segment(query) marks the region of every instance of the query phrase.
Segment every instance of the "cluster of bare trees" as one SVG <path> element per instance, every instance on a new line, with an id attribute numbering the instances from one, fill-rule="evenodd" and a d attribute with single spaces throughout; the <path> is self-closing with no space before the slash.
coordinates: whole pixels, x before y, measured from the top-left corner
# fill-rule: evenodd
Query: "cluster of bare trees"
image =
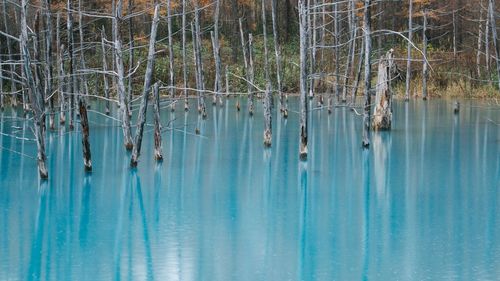
<path id="1" fill-rule="evenodd" d="M 78 119 L 81 127 L 84 165 L 89 172 L 92 168 L 87 107 L 91 98 L 105 101 L 105 114 L 112 115 L 111 104 L 118 105 L 117 116 L 121 123 L 125 149 L 132 152 L 130 166 L 136 167 L 139 159 L 149 100 L 152 92 L 155 121 L 155 159 L 162 160 L 160 109 L 160 91 L 165 90 L 168 94 L 166 98 L 172 111 L 178 101 L 184 101 L 184 109 L 189 112 L 191 99 L 195 99 L 200 119 L 208 118 L 206 98 L 211 96 L 213 107 L 223 103 L 223 98 L 236 93 L 239 99 L 244 96 L 248 98 L 248 114 L 254 115 L 257 100 L 262 100 L 265 124 L 264 145 L 271 146 L 274 97 L 278 100 L 277 110 L 285 119 L 288 115 L 287 97 L 284 87 L 283 39 L 296 30 L 299 39 L 298 70 L 299 79 L 300 159 L 308 159 L 308 111 L 326 108 L 330 113 L 337 106 L 350 106 L 355 110 L 362 107 L 362 146 L 370 147 L 370 129 L 385 130 L 392 128 L 392 82 L 405 79 L 397 66 L 398 61 L 406 62 L 406 78 L 405 99 L 410 100 L 414 64 L 422 65 L 422 98 L 427 99 L 430 64 L 428 45 L 442 38 L 438 33 L 445 25 L 438 17 L 451 15 L 453 53 L 455 61 L 464 45 L 458 44 L 458 26 L 466 20 L 457 18 L 463 8 L 460 4 L 450 12 L 443 11 L 442 2 L 407 0 L 406 11 L 408 22 L 403 31 L 397 31 L 395 22 L 387 29 L 387 12 L 381 8 L 389 4 L 384 1 L 360 0 L 300 0 L 296 3 L 286 0 L 287 13 L 296 8 L 297 29 L 290 28 L 291 19 L 287 19 L 285 33 L 280 26 L 278 1 L 257 0 L 253 5 L 260 8 L 255 15 L 235 18 L 242 12 L 238 1 L 164 0 L 142 5 L 140 10 L 133 0 L 128 0 L 125 12 L 123 0 L 113 0 L 110 8 L 93 9 L 78 0 L 67 0 L 65 4 L 31 0 L 12 1 L 2 0 L 2 19 L 0 55 L 0 104 L 2 108 L 8 99 L 14 107 L 20 102 L 26 114 L 31 116 L 38 148 L 39 171 L 42 178 L 47 178 L 45 143 L 46 129 L 56 130 L 56 121 L 72 130 Z M 500 78 L 499 49 L 497 37 L 495 0 L 480 0 L 476 50 L 477 80 L 486 72 L 489 76 L 484 81 L 492 81 L 489 68 L 491 58 L 495 63 Z M 154 62 L 167 59 L 168 76 L 162 81 Z M 139 36 L 135 25 L 141 19 L 148 19 L 146 36 Z M 246 83 L 246 93 L 231 91 L 231 83 L 237 80 Z M 228 70 L 235 59 L 241 61 L 243 72 L 241 76 Z M 135 100 L 140 100 L 137 121 L 133 127 L 132 105 Z M 407 47 L 405 58 L 398 58 L 395 49 L 399 43 Z M 257 37 L 263 46 L 263 55 L 256 57 L 255 41 Z M 372 86 L 372 64 L 378 65 L 376 87 Z M 224 47 L 232 49 L 233 58 L 227 59 L 221 54 Z M 357 105 L 356 98 L 362 88 L 364 97 L 362 105 Z M 414 39 L 416 31 L 422 29 L 421 43 Z M 261 82 L 255 78 L 259 69 L 265 74 Z M 228 16 L 232 20 L 230 28 L 222 28 Z M 249 24 L 250 18 L 261 23 L 256 28 Z M 220 15 L 227 9 L 234 11 L 234 15 Z M 139 81 L 143 83 L 140 92 L 134 90 Z M 9 19 L 16 23 L 13 29 L 8 28 Z M 224 37 L 229 38 L 230 46 L 224 46 Z M 383 38 L 393 38 L 390 43 L 383 44 Z M 213 77 L 207 75 L 207 69 L 213 69 Z M 422 22 L 421 26 L 414 26 L 415 20 Z M 495 54 L 490 53 L 491 44 Z"/>

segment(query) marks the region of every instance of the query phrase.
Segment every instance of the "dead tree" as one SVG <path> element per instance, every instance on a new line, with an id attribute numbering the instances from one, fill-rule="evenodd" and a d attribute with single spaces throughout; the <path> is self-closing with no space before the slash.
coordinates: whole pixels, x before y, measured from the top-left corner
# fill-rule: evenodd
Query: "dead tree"
<path id="1" fill-rule="evenodd" d="M 83 0 L 78 0 L 78 22 L 79 26 L 78 26 L 80 41 L 80 68 L 83 70 L 87 69 L 85 59 L 85 55 L 83 26 L 82 2 L 82 1 Z M 81 90 L 80 88 L 79 92 L 82 93 L 82 91 L 87 99 L 89 94 L 87 76 L 83 74 L 79 76 L 80 78 L 80 84 Z"/>
<path id="2" fill-rule="evenodd" d="M 45 96 L 48 97 L 48 103 L 50 112 L 49 117 L 49 128 L 54 131 L 55 127 L 55 122 L 54 95 L 52 95 L 53 83 L 53 78 L 52 45 L 53 34 L 52 31 L 52 21 L 51 0 L 46 0 L 44 1 L 46 13 L 46 18 L 45 52 L 45 73 L 46 77 L 45 81 Z"/>
<path id="3" fill-rule="evenodd" d="M 262 22 L 264 45 L 264 63 L 265 79 L 266 83 L 271 80 L 270 79 L 269 63 L 268 46 L 267 30 L 266 23 L 267 23 L 266 16 L 266 12 L 265 5 L 266 1 L 262 0 L 261 2 L 262 14 Z"/>
<path id="4" fill-rule="evenodd" d="M 26 18 L 27 4 L 27 0 L 21 0 L 21 26 L 20 45 L 23 62 L 23 72 L 28 88 L 28 93 L 30 97 L 31 108 L 33 112 L 34 130 L 38 150 L 37 157 L 39 174 L 42 179 L 48 179 L 48 173 L 46 165 L 45 142 L 45 113 L 43 96 L 35 82 L 33 76 L 30 54 L 28 44 L 28 28 Z"/>
<path id="5" fill-rule="evenodd" d="M 186 0 L 182 0 L 182 51 L 183 73 L 183 87 L 184 99 L 185 99 L 184 103 L 184 107 L 185 111 L 188 111 L 189 109 L 188 95 L 187 86 L 188 75 L 187 70 L 187 61 L 186 46 L 187 48 L 186 41 L 186 4 L 187 6 Z"/>
<path id="6" fill-rule="evenodd" d="M 299 0 L 299 11 L 300 45 L 300 140 L 299 151 L 300 159 L 303 161 L 307 160 L 308 150 L 308 102 L 307 98 L 308 84 L 308 73 L 307 75 L 308 61 L 308 13 L 305 0 Z"/>
<path id="7" fill-rule="evenodd" d="M 378 68 L 378 75 L 377 79 L 376 90 L 375 107 L 373 117 L 373 121 L 372 125 L 374 130 L 390 130 L 392 125 L 392 94 L 390 85 L 391 81 L 391 74 L 394 66 L 393 53 L 392 48 L 386 55 L 381 57 Z"/>
<path id="8" fill-rule="evenodd" d="M 476 59 L 476 73 L 478 78 L 481 78 L 481 55 L 482 51 L 483 33 L 484 9 L 483 11 L 483 1 L 481 0 L 480 3 L 480 16 L 478 25 L 478 38 L 477 42 Z"/>
<path id="9" fill-rule="evenodd" d="M 371 101 L 371 52 L 372 48 L 371 31 L 371 0 L 364 0 L 364 18 L 363 23 L 365 50 L 365 60 L 364 58 L 365 64 L 365 74 L 364 101 L 363 124 L 363 139 L 362 144 L 364 148 L 368 148 L 370 144 L 370 123 Z"/>
<path id="10" fill-rule="evenodd" d="M 10 63 L 9 65 L 9 69 L 10 75 L 9 73 L 10 83 L 10 91 L 12 94 L 11 103 L 13 106 L 17 106 L 18 99 L 17 86 L 16 80 L 14 78 L 16 68 L 14 64 Z M 13 52 L 11 44 L 11 39 L 10 37 L 6 37 L 5 42 L 7 46 L 8 57 L 8 61 L 12 62 L 13 60 Z M 6 29 L 5 31 L 7 32 L 7 25 L 8 27 L 7 16 L 8 12 L 7 11 L 7 6 L 6 4 L 7 0 L 3 0 L 2 5 L 3 11 L 3 22 L 4 26 Z M 24 90 L 23 93 L 23 102 L 25 101 L 24 98 Z"/>
<path id="11" fill-rule="evenodd" d="M 87 107 L 85 103 L 84 97 L 80 97 L 79 100 L 79 105 L 80 121 L 82 133 L 82 141 L 83 155 L 84 165 L 85 171 L 89 172 L 92 171 L 91 151 L 90 147 L 89 136 L 90 132 L 87 113 Z"/>
<path id="12" fill-rule="evenodd" d="M 64 126 L 66 119 L 65 85 L 66 73 L 65 75 L 63 56 L 64 56 L 65 48 L 64 44 L 61 44 L 60 35 L 60 14 L 58 11 L 57 15 L 56 26 L 56 35 L 57 55 L 58 77 L 58 87 L 59 119 L 59 124 Z"/>
<path id="13" fill-rule="evenodd" d="M 130 116 L 128 113 L 128 99 L 127 99 L 124 81 L 125 81 L 124 74 L 123 56 L 121 35 L 119 31 L 119 25 L 121 21 L 122 5 L 122 0 L 118 0 L 116 6 L 113 6 L 113 28 L 115 64 L 117 77 L 117 88 L 120 104 L 121 115 L 122 121 L 122 127 L 124 138 L 124 145 L 127 150 L 132 150 L 134 145 L 131 134 Z"/>
<path id="14" fill-rule="evenodd" d="M 277 7 L 277 0 L 272 0 L 271 6 L 272 8 L 272 17 L 273 35 L 274 43 L 275 59 L 276 69 L 277 89 L 279 98 L 280 110 L 281 112 L 285 112 L 286 105 L 284 100 L 284 96 L 282 91 L 281 64 L 280 48 L 279 44 L 278 31 L 278 25 L 276 13 Z"/>
<path id="15" fill-rule="evenodd" d="M 427 100 L 428 90 L 427 85 L 428 73 L 427 52 L 427 48 L 428 40 L 426 32 L 427 34 L 427 10 L 425 9 L 423 13 L 423 29 L 422 33 L 423 43 L 423 56 L 422 87 L 422 92 L 423 100 Z"/>
<path id="16" fill-rule="evenodd" d="M 214 56 L 215 66 L 215 70 L 216 74 L 215 77 L 214 90 L 215 94 L 213 98 L 213 104 L 216 104 L 217 97 L 219 97 L 220 103 L 222 106 L 221 90 L 222 92 L 222 67 L 220 53 L 219 29 L 219 24 L 220 10 L 221 0 L 216 0 L 216 4 L 214 16 L 214 29 L 212 37 L 212 41 Z"/>
<path id="17" fill-rule="evenodd" d="M 267 147 L 271 147 L 272 141 L 272 105 L 271 101 L 272 97 L 271 86 L 270 82 L 268 82 L 266 88 L 266 90 L 264 96 L 264 120 L 265 124 L 264 137 L 263 135 L 264 141 L 264 146 Z"/>
<path id="18" fill-rule="evenodd" d="M 253 113 L 253 105 L 251 101 L 251 96 L 253 91 L 253 87 L 251 83 L 250 72 L 250 68 L 248 59 L 247 54 L 247 48 L 245 40 L 245 36 L 243 30 L 243 25 L 242 18 L 240 18 L 239 21 L 240 34 L 242 50 L 244 61 L 245 75 L 247 87 L 247 91 L 249 99 L 248 108 L 250 115 L 254 114 Z"/>
<path id="19" fill-rule="evenodd" d="M 146 71 L 144 80 L 144 84 L 140 109 L 137 124 L 137 128 L 135 138 L 135 145 L 132 152 L 131 163 L 131 167 L 136 167 L 138 163 L 138 159 L 140 155 L 144 127 L 146 120 L 146 116 L 148 101 L 148 96 L 151 90 L 151 82 L 153 74 L 155 57 L 155 49 L 157 30 L 158 25 L 159 21 L 159 4 L 156 4 L 154 12 L 154 15 L 151 29 L 149 45 L 148 55 Z"/>
<path id="20" fill-rule="evenodd" d="M 198 95 L 198 111 L 204 120 L 207 116 L 205 100 L 205 83 L 203 65 L 201 53 L 202 52 L 201 41 L 201 35 L 199 17 L 199 10 L 197 1 L 195 1 L 195 19 L 194 26 L 192 22 L 193 42 L 193 46 L 196 72 L 196 76 Z"/>
<path id="21" fill-rule="evenodd" d="M 72 130 L 74 129 L 75 111 L 75 96 L 78 89 L 78 85 L 77 78 L 75 74 L 75 60 L 74 45 L 73 22 L 73 11 L 72 0 L 67 0 L 67 44 L 69 60 L 69 69 L 68 73 L 69 77 L 69 87 L 67 87 L 69 94 L 69 129 Z"/>
<path id="22" fill-rule="evenodd" d="M 411 44 L 413 35 L 413 1 L 415 0 L 409 0 L 409 9 L 408 30 L 409 30 L 408 34 L 407 55 L 407 66 L 406 79 L 405 96 L 405 100 L 409 102 L 410 94 L 411 72 L 411 61 L 412 57 L 411 52 L 412 48 Z"/>
<path id="23" fill-rule="evenodd" d="M 174 86 L 175 88 L 174 71 L 174 53 L 173 49 L 172 28 L 172 21 L 171 16 L 172 18 L 171 9 L 171 0 L 167 0 L 167 20 L 168 42 L 169 64 L 169 77 L 170 95 L 173 100 L 175 92 Z M 172 111 L 176 110 L 175 109 L 175 103 L 172 103 L 171 110 Z"/>
<path id="24" fill-rule="evenodd" d="M 127 97 L 129 101 L 132 101 L 133 97 L 133 79 L 131 71 L 133 67 L 134 63 L 134 42 L 133 21 L 133 17 L 131 16 L 133 12 L 134 6 L 134 0 L 128 0 L 128 8 L 127 12 L 129 17 L 128 22 L 129 45 L 129 63 L 128 61 L 129 69 L 129 76 L 127 80 L 128 84 L 127 89 Z M 130 105 L 131 107 L 130 102 L 128 106 L 129 115 L 131 114 Z"/>
<path id="25" fill-rule="evenodd" d="M 251 91 L 249 92 L 248 109 L 250 116 L 252 116 L 254 112 L 254 69 L 253 48 L 253 35 L 249 32 L 248 49 L 249 63 L 248 68 L 249 74 L 248 74 L 250 81 L 249 79 L 249 83 L 251 86 Z"/>
<path id="26" fill-rule="evenodd" d="M 160 115 L 160 104 L 159 91 L 159 87 L 158 83 L 153 84 L 154 106 L 154 128 L 155 126 L 154 133 L 154 155 L 155 159 L 159 162 L 163 160 L 162 145 L 162 138 L 161 133 L 162 129 Z"/>
<path id="27" fill-rule="evenodd" d="M 106 100 L 105 105 L 105 111 L 106 115 L 110 115 L 110 107 L 109 84 L 107 76 L 108 68 L 108 66 L 106 56 L 105 38 L 106 38 L 104 26 L 102 26 L 101 33 L 101 45 L 102 55 L 103 75 L 103 79 L 104 95 Z"/>

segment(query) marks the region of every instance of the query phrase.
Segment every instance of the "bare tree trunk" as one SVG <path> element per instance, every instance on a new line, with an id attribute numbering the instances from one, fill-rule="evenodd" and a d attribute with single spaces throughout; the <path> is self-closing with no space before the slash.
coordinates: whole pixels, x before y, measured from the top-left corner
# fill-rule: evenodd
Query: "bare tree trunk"
<path id="1" fill-rule="evenodd" d="M 483 1 L 481 0 L 480 3 L 480 14 L 478 32 L 477 48 L 476 57 L 476 68 L 477 76 L 480 80 L 481 76 L 481 52 L 482 48 L 483 32 L 484 10 L 483 12 Z"/>
<path id="2" fill-rule="evenodd" d="M 264 146 L 267 147 L 271 147 L 272 141 L 272 111 L 271 98 L 272 100 L 271 85 L 269 81 L 266 86 L 266 91 L 264 97 L 264 120 L 265 124 L 264 137 L 263 135 L 264 141 Z"/>
<path id="3" fill-rule="evenodd" d="M 16 70 L 15 66 L 11 63 L 9 64 L 10 78 L 10 92 L 12 93 L 12 97 L 11 102 L 14 107 L 16 107 L 18 103 L 17 83 L 15 82 L 14 75 Z M 11 44 L 11 40 L 8 36 L 5 40 L 5 41 L 7 45 L 8 57 L 8 61 L 12 62 L 13 60 L 13 52 Z M 3 12 L 3 21 L 4 27 L 8 27 L 7 20 L 7 6 L 6 4 L 7 0 L 3 0 L 2 4 Z M 5 31 L 7 32 L 7 28 Z M 23 100 L 24 102 L 24 97 Z"/>
<path id="4" fill-rule="evenodd" d="M 86 69 L 84 41 L 83 24 L 82 5 L 81 0 L 79 0 L 78 13 L 79 21 L 79 25 L 80 47 L 80 68 L 82 69 Z M 82 87 L 83 85 L 83 92 L 85 96 L 86 100 L 87 99 L 89 94 L 87 77 L 84 73 L 80 75 L 81 82 L 80 86 Z M 82 92 L 81 90 L 80 93 Z"/>
<path id="5" fill-rule="evenodd" d="M 184 106 L 185 112 L 189 110 L 188 94 L 187 87 L 187 83 L 188 77 L 187 68 L 186 39 L 186 9 L 187 7 L 186 0 L 182 0 L 182 50 L 183 72 L 183 86 L 184 90 L 183 90 L 185 102 L 184 100 Z"/>
<path id="6" fill-rule="evenodd" d="M 339 3 L 335 2 L 334 7 L 334 33 L 335 55 L 335 87 L 334 91 L 337 102 L 340 100 L 340 94 L 339 87 L 340 87 L 339 83 L 340 77 L 340 45 L 340 36 L 339 27 L 340 23 L 338 9 L 338 4 Z"/>
<path id="7" fill-rule="evenodd" d="M 350 35 L 349 44 L 349 48 L 346 65 L 344 76 L 344 82 L 342 94 L 342 102 L 346 104 L 347 98 L 347 94 L 350 76 L 352 75 L 352 71 L 354 63 L 355 52 L 356 46 L 357 28 L 357 24 L 355 18 L 357 17 L 355 14 L 355 7 L 353 1 L 349 1 L 348 6 L 349 12 L 348 10 L 349 16 L 349 37 Z"/>
<path id="8" fill-rule="evenodd" d="M 376 89 L 376 93 L 375 108 L 373 118 L 373 130 L 390 130 L 392 125 L 392 94 L 390 85 L 391 81 L 391 75 L 394 62 L 393 61 L 393 50 L 391 49 L 386 55 L 381 58 L 379 63 L 378 70 L 378 75 Z"/>
<path id="9" fill-rule="evenodd" d="M 144 91 L 140 106 L 136 132 L 135 139 L 135 145 L 133 148 L 130 165 L 133 168 L 137 167 L 138 163 L 138 159 L 140 155 L 141 150 L 144 127 L 146 121 L 146 117 L 148 102 L 148 96 L 149 92 L 145 91 Z"/>
<path id="10" fill-rule="evenodd" d="M 370 144 L 370 123 L 371 101 L 371 53 L 372 49 L 371 30 L 371 0 L 364 0 L 364 17 L 363 24 L 365 47 L 365 77 L 364 102 L 363 125 L 363 139 L 362 144 L 364 148 L 368 148 Z"/>
<path id="11" fill-rule="evenodd" d="M 226 98 L 229 97 L 230 92 L 229 79 L 229 74 L 228 65 L 226 65 L 225 68 L 225 76 L 226 92 Z"/>
<path id="12" fill-rule="evenodd" d="M 281 63 L 280 50 L 278 34 L 278 25 L 276 12 L 277 8 L 277 0 L 272 0 L 272 18 L 273 34 L 274 44 L 275 56 L 276 72 L 277 86 L 278 96 L 279 94 L 280 112 L 284 112 L 286 105 L 284 100 L 284 96 L 282 91 L 281 68 Z"/>
<path id="13" fill-rule="evenodd" d="M 361 78 L 361 71 L 363 66 L 364 60 L 364 53 L 365 49 L 364 44 L 365 46 L 364 37 L 363 39 L 360 48 L 360 52 L 359 59 L 357 67 L 355 80 L 353 85 L 351 94 L 352 102 L 353 106 L 355 104 L 356 100 L 357 93 L 358 91 Z"/>
<path id="14" fill-rule="evenodd" d="M 129 63 L 128 61 L 129 69 L 129 76 L 127 79 L 128 84 L 127 89 L 127 97 L 130 102 L 129 101 L 128 107 L 128 112 L 130 117 L 131 113 L 131 102 L 133 99 L 133 79 L 132 74 L 131 72 L 134 67 L 134 40 L 133 23 L 133 19 L 131 16 L 128 20 L 129 47 Z M 128 0 L 128 10 L 127 12 L 129 16 L 133 13 L 134 5 L 134 0 Z"/>
<path id="15" fill-rule="evenodd" d="M 173 100 L 175 93 L 174 66 L 174 59 L 173 42 L 172 35 L 171 4 L 171 0 L 167 0 L 167 18 L 168 40 L 169 62 L 169 77 L 170 95 Z M 175 109 L 175 103 L 172 103 L 171 109 L 172 113 Z"/>
<path id="16" fill-rule="evenodd" d="M 495 57 L 496 59 L 498 86 L 500 90 L 500 47 L 498 41 L 496 25 L 495 10 L 496 12 L 495 5 L 495 1 L 491 0 L 489 0 L 489 10 L 491 27 L 492 37 L 494 47 L 495 51 Z"/>
<path id="17" fill-rule="evenodd" d="M 197 1 L 195 1 L 195 20 L 194 27 L 192 24 L 193 36 L 193 47 L 194 51 L 195 63 L 197 75 L 198 101 L 198 111 L 201 115 L 204 120 L 207 116 L 205 101 L 205 88 L 204 75 L 203 64 L 201 54 L 202 50 L 201 45 L 201 41 L 199 15 L 199 10 Z"/>
<path id="18" fill-rule="evenodd" d="M 316 4 L 316 0 L 308 0 L 308 7 L 312 6 L 314 9 L 308 13 L 309 22 L 310 30 L 309 38 L 310 54 L 310 58 L 309 62 L 310 64 L 310 71 L 309 71 L 312 76 L 309 85 L 309 99 L 313 99 L 314 95 L 316 78 L 316 64 L 317 42 L 317 33 L 316 29 L 317 21 L 316 15 L 317 11 Z"/>
<path id="19" fill-rule="evenodd" d="M 456 64 L 457 50 L 457 42 L 456 37 L 457 32 L 456 27 L 456 11 L 454 6 L 454 9 L 452 13 L 452 18 L 453 34 L 452 32 L 453 37 L 452 42 L 453 40 L 453 53 L 454 61 Z M 410 40 L 411 42 L 411 37 Z"/>
<path id="20" fill-rule="evenodd" d="M 70 96 L 69 103 L 69 129 L 72 130 L 74 129 L 75 115 L 75 107 L 76 105 L 75 100 L 75 96 L 78 91 L 78 87 L 77 78 L 75 74 L 75 62 L 74 45 L 73 22 L 73 11 L 72 0 L 67 0 L 67 40 L 69 59 L 69 87 L 67 88 Z"/>
<path id="21" fill-rule="evenodd" d="M 307 99 L 308 83 L 308 76 L 307 72 L 308 64 L 308 20 L 308 13 L 306 5 L 304 0 L 299 0 L 300 44 L 300 142 L 299 151 L 300 159 L 303 161 L 307 160 L 308 150 L 308 103 Z"/>
<path id="22" fill-rule="evenodd" d="M 65 49 L 64 45 L 61 45 L 60 34 L 60 13 L 58 12 L 57 14 L 56 33 L 57 54 L 58 76 L 58 90 L 59 96 L 58 94 L 59 110 L 59 124 L 64 125 L 66 121 L 65 90 L 65 80 L 66 75 L 64 69 L 64 65 L 63 56 Z"/>
<path id="23" fill-rule="evenodd" d="M 487 8 L 486 24 L 485 31 L 485 57 L 486 73 L 488 76 L 489 84 L 491 85 L 491 78 L 490 59 L 490 44 L 489 37 L 490 39 L 489 33 L 490 23 L 489 8 Z"/>
<path id="24" fill-rule="evenodd" d="M 90 147 L 89 136 L 89 132 L 90 132 L 87 114 L 87 107 L 85 103 L 84 97 L 80 97 L 79 101 L 79 105 L 80 121 L 82 133 L 82 141 L 83 155 L 85 171 L 89 172 L 92 171 L 91 151 Z"/>
<path id="25" fill-rule="evenodd" d="M 220 93 L 222 90 L 222 79 L 221 75 L 222 69 L 220 54 L 219 28 L 219 22 L 220 10 L 221 0 L 217 0 L 214 16 L 214 30 L 212 38 L 213 51 L 214 53 L 215 69 L 216 73 L 214 90 L 215 94 L 213 100 L 213 104 L 215 105 L 218 96 L 222 106 L 222 99 Z"/>
<path id="26" fill-rule="evenodd" d="M 270 80 L 269 63 L 268 47 L 267 28 L 266 12 L 265 5 L 266 0 L 262 0 L 261 2 L 262 14 L 262 26 L 263 30 L 264 48 L 264 62 L 265 80 L 267 84 Z"/>
<path id="27" fill-rule="evenodd" d="M 422 84 L 422 92 L 423 100 L 427 100 L 428 91 L 427 84 L 428 74 L 427 53 L 427 47 L 428 41 L 426 31 L 427 33 L 427 9 L 424 9 L 423 16 L 423 35 L 422 33 L 423 41 L 423 56 L 424 54 L 423 63 Z"/>
<path id="28" fill-rule="evenodd" d="M 126 93 L 124 81 L 125 80 L 124 75 L 123 56 L 121 35 L 119 31 L 119 25 L 121 21 L 122 5 L 122 0 L 118 0 L 116 6 L 117 7 L 113 7 L 113 29 L 115 56 L 115 64 L 117 76 L 117 86 L 118 94 L 120 102 L 120 106 L 122 121 L 122 127 L 124 138 L 124 145 L 127 150 L 132 150 L 134 145 L 133 144 L 131 133 L 130 117 L 128 113 L 128 100 L 126 96 Z"/>
<path id="29" fill-rule="evenodd" d="M 51 0 L 46 0 L 44 1 L 46 13 L 46 25 L 45 48 L 45 73 L 46 77 L 45 82 L 45 96 L 48 97 L 48 102 L 50 114 L 49 115 L 49 128 L 54 131 L 55 128 L 55 120 L 54 99 L 54 95 L 52 95 L 53 83 L 53 73 L 52 50 L 52 41 L 53 37 L 52 32 L 52 21 Z"/>
<path id="30" fill-rule="evenodd" d="M 408 29 L 409 30 L 408 37 L 409 42 L 407 44 L 407 69 L 406 78 L 405 97 L 405 101 L 409 101 L 410 95 L 411 72 L 411 61 L 412 57 L 411 52 L 412 48 L 411 44 L 413 35 L 413 1 L 415 0 L 409 0 L 409 4 Z"/>
<path id="31" fill-rule="evenodd" d="M 102 25 L 101 36 L 101 45 L 102 53 L 103 75 L 103 79 L 104 95 L 106 99 L 105 107 L 105 111 L 106 115 L 110 115 L 110 103 L 109 98 L 110 100 L 109 89 L 109 85 L 107 77 L 108 67 L 106 56 L 105 38 L 106 38 L 104 25 L 103 27 Z"/>
<path id="32" fill-rule="evenodd" d="M 33 76 L 33 73 L 31 67 L 31 62 L 28 44 L 28 28 L 26 20 L 27 0 L 21 0 L 21 29 L 20 44 L 23 61 L 23 70 L 29 89 L 28 93 L 30 96 L 31 107 L 33 112 L 35 140 L 36 138 L 38 152 L 37 157 L 39 174 L 42 179 L 48 179 L 48 172 L 46 166 L 45 141 L 45 130 L 44 126 L 45 122 L 44 103 L 42 94 L 36 86 Z"/>
<path id="33" fill-rule="evenodd" d="M 249 75 L 248 73 L 249 79 L 249 84 L 251 88 L 251 90 L 249 93 L 248 110 L 250 115 L 252 116 L 254 112 L 254 83 L 254 73 L 253 52 L 253 36 L 250 32 L 249 35 L 248 47 L 249 63 L 249 68 L 248 66 Z"/>
<path id="34" fill-rule="evenodd" d="M 154 128 L 155 126 L 154 133 L 154 155 L 155 159 L 159 162 L 163 160 L 162 145 L 162 138 L 161 133 L 162 129 L 160 115 L 160 104 L 159 91 L 159 87 L 158 83 L 153 84 L 154 104 Z"/>
<path id="35" fill-rule="evenodd" d="M 242 50 L 244 61 L 245 74 L 247 82 L 247 91 L 249 99 L 248 108 L 250 114 L 253 114 L 251 104 L 251 96 L 253 91 L 253 87 L 250 82 L 251 80 L 250 73 L 250 69 L 247 54 L 247 48 L 245 40 L 245 38 L 243 30 L 243 25 L 242 18 L 240 18 L 239 21 L 240 33 Z"/>

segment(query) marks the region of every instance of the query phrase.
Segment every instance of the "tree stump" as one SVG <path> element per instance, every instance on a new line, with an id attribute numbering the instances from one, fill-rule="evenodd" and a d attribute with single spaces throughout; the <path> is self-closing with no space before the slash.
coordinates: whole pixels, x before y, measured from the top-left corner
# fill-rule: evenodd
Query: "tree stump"
<path id="1" fill-rule="evenodd" d="M 376 89 L 376 93 L 375 108 L 374 110 L 372 126 L 375 131 L 380 130 L 390 130 L 392 123 L 392 95 L 390 86 L 391 80 L 391 75 L 394 64 L 393 55 L 393 49 L 390 49 L 380 60 L 378 70 L 378 75 Z"/>

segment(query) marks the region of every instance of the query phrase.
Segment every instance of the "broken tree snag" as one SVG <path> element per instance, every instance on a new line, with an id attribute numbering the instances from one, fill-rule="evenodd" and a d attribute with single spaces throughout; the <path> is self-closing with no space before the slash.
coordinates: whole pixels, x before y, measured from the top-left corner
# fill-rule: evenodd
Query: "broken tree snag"
<path id="1" fill-rule="evenodd" d="M 48 179 L 48 173 L 46 165 L 45 142 L 45 130 L 44 125 L 45 113 L 43 97 L 33 78 L 33 73 L 31 67 L 31 60 L 28 45 L 28 29 L 26 19 L 27 0 L 21 0 L 21 28 L 20 45 L 23 62 L 23 72 L 27 82 L 29 98 L 33 112 L 34 130 L 38 150 L 37 155 L 39 174 L 42 179 Z"/>
<path id="2" fill-rule="evenodd" d="M 133 147 L 131 160 L 130 165 L 133 168 L 137 167 L 138 161 L 138 157 L 139 159 L 141 149 L 144 126 L 146 121 L 146 117 L 148 102 L 148 96 L 149 92 L 144 90 L 140 107 L 135 138 L 135 146 Z"/>
<path id="3" fill-rule="evenodd" d="M 308 114 L 308 104 L 307 97 L 308 85 L 307 87 L 308 79 L 307 75 L 308 63 L 307 55 L 308 53 L 308 13 L 306 5 L 304 0 L 299 0 L 299 12 L 300 34 L 300 142 L 299 151 L 300 159 L 303 161 L 307 160 L 308 150 L 308 122 L 307 118 Z"/>
<path id="4" fill-rule="evenodd" d="M 372 46 L 371 33 L 371 0 L 364 0 L 364 16 L 363 25 L 365 49 L 364 53 L 365 73 L 364 101 L 363 124 L 363 137 L 362 144 L 364 148 L 368 148 L 370 144 L 370 122 L 371 100 L 371 50 Z"/>
<path id="5" fill-rule="evenodd" d="M 133 142 L 131 134 L 130 117 L 128 113 L 128 103 L 126 95 L 125 85 L 123 57 L 122 44 L 121 36 L 119 30 L 119 23 L 121 22 L 122 4 L 122 0 L 118 0 L 116 7 L 113 7 L 113 36 L 115 52 L 114 51 L 115 58 L 115 62 L 117 77 L 117 89 L 120 103 L 120 107 L 122 120 L 122 127 L 124 138 L 124 145 L 127 150 L 132 150 L 133 146 Z"/>
<path id="6" fill-rule="evenodd" d="M 103 71 L 103 75 L 104 95 L 106 99 L 105 107 L 105 111 L 106 115 L 110 115 L 110 110 L 109 89 L 109 85 L 108 80 L 106 74 L 108 70 L 106 55 L 105 40 L 105 31 L 104 26 L 102 26 L 101 35 L 101 41 L 102 57 Z"/>
<path id="7" fill-rule="evenodd" d="M 159 162 L 163 160 L 161 141 L 162 142 L 161 132 L 162 128 L 160 120 L 160 106 L 159 91 L 159 87 L 158 83 L 153 84 L 154 106 L 154 128 L 155 126 L 154 133 L 154 155 L 155 159 Z"/>
<path id="8" fill-rule="evenodd" d="M 79 100 L 79 105 L 80 121 L 82 133 L 82 141 L 83 155 L 84 165 L 85 171 L 89 172 L 92 171 L 91 151 L 90 147 L 89 136 L 89 131 L 90 133 L 87 112 L 87 107 L 85 103 L 85 101 L 83 97 L 82 96 Z"/>
<path id="9" fill-rule="evenodd" d="M 454 114 L 458 114 L 460 111 L 460 103 L 457 101 L 455 101 L 454 104 Z"/>
<path id="10" fill-rule="evenodd" d="M 272 141 L 272 106 L 271 101 L 272 97 L 271 86 L 269 82 L 267 84 L 265 93 L 264 98 L 264 119 L 265 123 L 264 138 L 264 146 L 267 147 L 271 147 Z"/>
<path id="11" fill-rule="evenodd" d="M 391 82 L 391 75 L 393 68 L 394 63 L 393 60 L 393 49 L 390 49 L 385 56 L 381 57 L 378 68 L 378 75 L 376 89 L 376 94 L 375 107 L 372 126 L 375 131 L 380 130 L 390 130 L 392 122 L 392 96 L 390 84 Z"/>

